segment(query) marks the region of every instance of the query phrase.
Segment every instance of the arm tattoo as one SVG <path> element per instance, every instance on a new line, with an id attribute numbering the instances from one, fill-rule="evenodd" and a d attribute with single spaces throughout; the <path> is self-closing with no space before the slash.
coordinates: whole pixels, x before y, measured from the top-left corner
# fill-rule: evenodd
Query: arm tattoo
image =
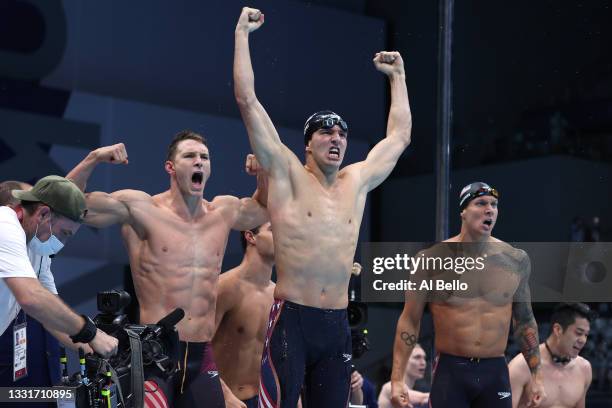
<path id="1" fill-rule="evenodd" d="M 515 335 L 530 370 L 533 374 L 540 367 L 540 356 L 538 344 L 539 342 L 538 338 L 537 327 L 526 326 L 518 331 Z"/>
<path id="2" fill-rule="evenodd" d="M 411 348 L 415 346 L 417 342 L 417 338 L 415 334 L 410 334 L 407 332 L 401 332 L 400 336 L 405 345 Z"/>
<path id="3" fill-rule="evenodd" d="M 537 324 L 534 317 L 531 306 L 529 285 L 528 284 L 529 274 L 528 257 L 527 260 L 527 265 L 522 271 L 522 278 L 514 297 L 515 301 L 513 304 L 513 325 L 515 338 L 527 363 L 532 374 L 538 370 L 540 365 L 539 341 Z"/>

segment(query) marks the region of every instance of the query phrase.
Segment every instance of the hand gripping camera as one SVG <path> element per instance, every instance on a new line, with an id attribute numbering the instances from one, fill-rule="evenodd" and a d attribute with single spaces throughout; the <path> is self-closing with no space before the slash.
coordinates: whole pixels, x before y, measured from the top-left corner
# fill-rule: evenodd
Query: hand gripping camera
<path id="1" fill-rule="evenodd" d="M 94 319 L 95 326 L 120 340 L 117 354 L 107 360 L 97 355 L 85 356 L 80 352 L 80 372 L 67 376 L 65 352 L 62 357 L 63 375 L 61 386 L 75 387 L 75 399 L 71 403 L 67 401 L 58 401 L 58 406 L 64 408 L 121 408 L 142 407 L 144 395 L 144 367 L 155 366 L 168 378 L 177 372 L 179 347 L 178 333 L 174 327 L 184 316 L 184 310 L 177 308 L 155 324 L 130 324 L 126 315 L 120 313 L 131 301 L 130 295 L 124 291 L 113 290 L 98 293 L 97 304 L 100 313 Z"/>

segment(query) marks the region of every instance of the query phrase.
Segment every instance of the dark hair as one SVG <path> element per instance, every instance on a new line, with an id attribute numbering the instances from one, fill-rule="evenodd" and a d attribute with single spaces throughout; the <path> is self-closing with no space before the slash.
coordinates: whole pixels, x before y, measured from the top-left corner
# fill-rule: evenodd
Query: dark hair
<path id="1" fill-rule="evenodd" d="M 19 200 L 12 195 L 12 190 L 24 190 L 24 185 L 31 188 L 32 186 L 24 182 L 9 180 L 0 183 L 0 206 L 10 206 L 20 204 L 27 214 L 30 215 L 34 214 L 39 207 L 43 205 L 47 205 L 51 211 L 52 215 L 54 213 L 53 209 L 43 202 L 37 201 Z"/>
<path id="2" fill-rule="evenodd" d="M 180 142 L 186 140 L 194 140 L 201 143 L 205 146 L 207 146 L 206 139 L 201 135 L 197 133 L 190 130 L 183 130 L 176 134 L 173 138 L 168 148 L 166 159 L 166 161 L 172 161 L 176 153 L 177 147 Z"/>
<path id="3" fill-rule="evenodd" d="M 257 235 L 258 234 L 261 227 L 261 225 L 256 227 L 249 230 L 243 231 L 240 232 L 240 236 L 242 248 L 243 248 L 243 252 L 246 253 L 246 250 L 248 243 L 245 237 L 246 232 L 250 231 L 251 233 L 252 231 L 253 235 Z"/>
<path id="4" fill-rule="evenodd" d="M 591 322 L 596 317 L 594 312 L 589 307 L 589 306 L 583 303 L 560 303 L 554 308 L 551 318 L 551 330 L 554 323 L 558 323 L 564 331 L 572 324 L 576 322 L 576 318 L 584 318 Z"/>
<path id="5" fill-rule="evenodd" d="M 21 205 L 28 215 L 32 215 L 39 207 L 46 204 L 43 203 L 39 201 L 31 201 L 21 200 L 20 203 Z M 52 212 L 54 211 L 47 205 L 51 211 Z"/>
<path id="6" fill-rule="evenodd" d="M 12 180 L 8 180 L 0 183 L 0 206 L 7 206 L 14 205 L 19 203 L 19 199 L 13 197 L 11 191 L 14 190 L 22 190 L 22 183 L 17 181 Z"/>

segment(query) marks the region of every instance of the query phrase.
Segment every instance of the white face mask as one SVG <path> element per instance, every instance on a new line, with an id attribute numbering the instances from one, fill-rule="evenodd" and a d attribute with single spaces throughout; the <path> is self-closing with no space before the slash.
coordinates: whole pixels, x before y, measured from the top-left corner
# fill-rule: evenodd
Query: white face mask
<path id="1" fill-rule="evenodd" d="M 44 256 L 48 256 L 56 254 L 62 249 L 64 245 L 53 233 L 51 229 L 51 222 L 49 222 L 50 231 L 51 235 L 50 235 L 49 239 L 44 242 L 40 241 L 37 236 L 38 226 L 40 224 L 37 224 L 35 235 L 29 243 L 29 247 L 32 252 L 38 255 Z"/>

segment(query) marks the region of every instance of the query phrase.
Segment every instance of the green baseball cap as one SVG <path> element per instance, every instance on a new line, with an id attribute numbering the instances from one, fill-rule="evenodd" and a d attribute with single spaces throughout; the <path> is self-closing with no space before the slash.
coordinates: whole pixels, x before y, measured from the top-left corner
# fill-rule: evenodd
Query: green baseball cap
<path id="1" fill-rule="evenodd" d="M 11 192 L 14 197 L 20 200 L 37 202 L 41 202 L 49 206 L 55 212 L 77 222 L 82 222 L 87 210 L 86 209 L 85 197 L 82 191 L 71 181 L 63 177 L 54 175 L 50 175 L 41 179 L 29 190 L 12 190 Z"/>

